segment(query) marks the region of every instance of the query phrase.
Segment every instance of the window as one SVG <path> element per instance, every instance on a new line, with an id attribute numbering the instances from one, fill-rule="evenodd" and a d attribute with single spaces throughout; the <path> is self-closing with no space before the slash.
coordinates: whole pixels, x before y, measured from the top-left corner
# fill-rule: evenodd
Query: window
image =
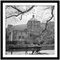
<path id="1" fill-rule="evenodd" d="M 24 36 L 21 37 L 24 39 Z"/>
<path id="2" fill-rule="evenodd" d="M 19 36 L 19 40 L 21 37 L 22 36 Z"/>

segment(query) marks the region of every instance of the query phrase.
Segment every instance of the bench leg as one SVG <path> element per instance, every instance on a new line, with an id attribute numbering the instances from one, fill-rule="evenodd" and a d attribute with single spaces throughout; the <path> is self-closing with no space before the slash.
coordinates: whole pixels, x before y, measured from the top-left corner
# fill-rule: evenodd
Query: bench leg
<path id="1" fill-rule="evenodd" d="M 27 54 L 27 51 L 25 51 L 25 54 Z"/>
<path id="2" fill-rule="evenodd" d="M 32 54 L 33 54 L 35 50 L 32 50 Z"/>
<path id="3" fill-rule="evenodd" d="M 11 56 L 13 54 L 12 50 L 11 52 Z"/>
<path id="4" fill-rule="evenodd" d="M 25 54 L 28 54 L 28 49 L 26 48 Z"/>

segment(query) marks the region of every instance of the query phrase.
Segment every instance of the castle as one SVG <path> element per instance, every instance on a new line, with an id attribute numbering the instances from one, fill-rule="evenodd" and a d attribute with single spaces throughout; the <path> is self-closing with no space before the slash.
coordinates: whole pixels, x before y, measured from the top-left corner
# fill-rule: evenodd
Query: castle
<path id="1" fill-rule="evenodd" d="M 24 39 L 31 36 L 31 34 L 38 35 L 39 35 L 39 34 L 41 30 L 40 21 L 37 20 L 33 14 L 32 17 L 29 21 L 28 21 L 26 25 L 18 25 L 14 26 L 8 25 L 7 31 L 8 29 L 7 34 L 8 34 L 7 37 L 8 35 L 7 40 L 12 41 L 17 41 L 15 40 L 20 41 L 22 41 L 20 40 L 24 41 Z"/>

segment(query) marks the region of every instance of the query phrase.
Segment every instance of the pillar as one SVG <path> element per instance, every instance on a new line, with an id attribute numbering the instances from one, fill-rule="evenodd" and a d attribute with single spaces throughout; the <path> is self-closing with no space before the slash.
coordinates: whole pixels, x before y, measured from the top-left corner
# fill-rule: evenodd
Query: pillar
<path id="1" fill-rule="evenodd" d="M 13 32 L 11 32 L 11 42 L 13 39 Z"/>

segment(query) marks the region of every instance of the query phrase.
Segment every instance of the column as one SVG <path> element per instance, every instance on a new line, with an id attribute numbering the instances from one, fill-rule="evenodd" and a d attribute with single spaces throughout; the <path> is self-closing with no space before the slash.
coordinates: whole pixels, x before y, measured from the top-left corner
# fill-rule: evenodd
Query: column
<path id="1" fill-rule="evenodd" d="M 11 32 L 11 42 L 13 37 L 13 32 Z"/>

